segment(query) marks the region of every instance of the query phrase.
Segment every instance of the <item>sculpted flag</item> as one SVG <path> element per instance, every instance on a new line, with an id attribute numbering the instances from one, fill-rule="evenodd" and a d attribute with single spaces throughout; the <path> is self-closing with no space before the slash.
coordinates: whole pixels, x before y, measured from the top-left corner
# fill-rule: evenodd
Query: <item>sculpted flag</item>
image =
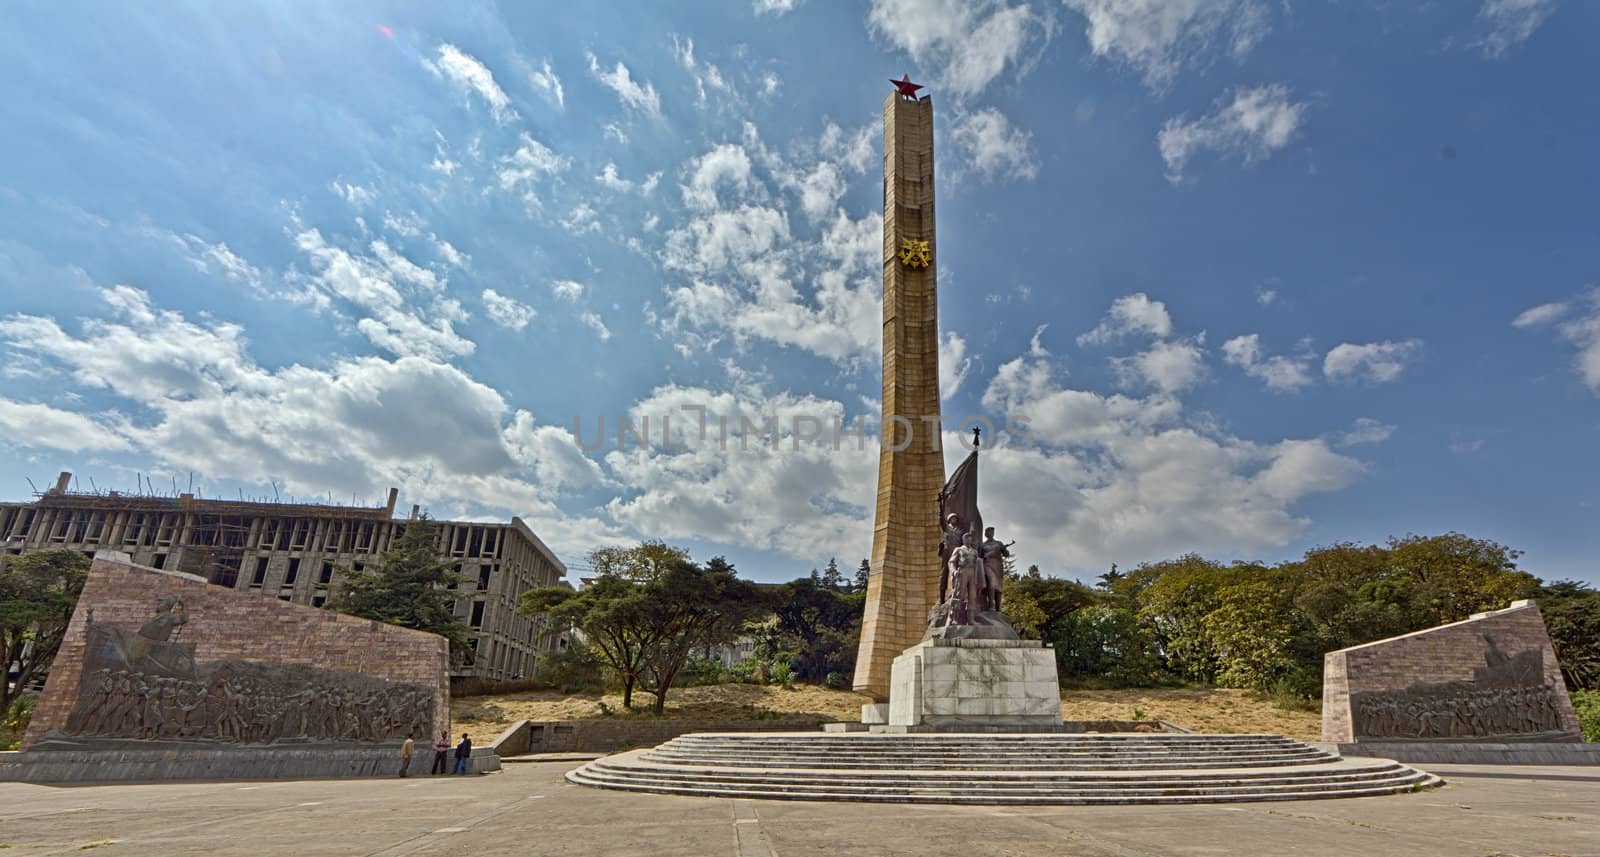
<path id="1" fill-rule="evenodd" d="M 983 523 L 977 500 L 977 469 L 978 453 L 976 447 L 950 476 L 939 495 L 940 511 L 939 519 L 942 527 L 947 515 L 953 513 L 958 516 L 965 532 L 972 532 L 977 541 L 982 541 Z"/>

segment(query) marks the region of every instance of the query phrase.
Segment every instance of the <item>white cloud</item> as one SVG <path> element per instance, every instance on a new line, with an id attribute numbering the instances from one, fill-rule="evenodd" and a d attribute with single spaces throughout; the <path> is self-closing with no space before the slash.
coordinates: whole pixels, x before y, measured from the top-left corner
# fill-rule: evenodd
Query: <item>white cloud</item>
<path id="1" fill-rule="evenodd" d="M 1126 357 L 1113 358 L 1111 364 L 1123 384 L 1130 387 L 1147 385 L 1166 393 L 1173 393 L 1192 387 L 1205 377 L 1204 351 L 1196 341 L 1162 341 L 1154 344 L 1148 349 Z"/>
<path id="2" fill-rule="evenodd" d="M 419 355 L 434 359 L 469 354 L 476 348 L 473 343 L 454 332 L 453 323 L 466 317 L 457 302 L 441 295 L 428 296 L 427 306 L 416 306 L 397 283 L 408 283 L 432 292 L 421 269 L 377 241 L 371 246 L 380 259 L 356 254 L 329 243 L 317 229 L 303 230 L 295 236 L 296 246 L 310 258 L 315 273 L 308 282 L 324 305 L 336 298 L 349 304 L 362 314 L 355 327 L 375 345 L 396 355 Z"/>
<path id="3" fill-rule="evenodd" d="M 445 282 L 432 271 L 414 263 L 408 258 L 393 249 L 385 241 L 373 240 L 368 247 L 383 265 L 396 280 L 407 283 L 429 291 L 436 291 L 442 288 Z"/>
<path id="4" fill-rule="evenodd" d="M 1474 44 L 1490 59 L 1502 58 L 1525 43 L 1555 10 L 1557 4 L 1556 0 L 1484 0 L 1477 17 L 1477 22 L 1484 32 Z"/>
<path id="5" fill-rule="evenodd" d="M 1171 181 L 1182 181 L 1184 167 L 1196 152 L 1210 150 L 1221 156 L 1238 158 L 1247 163 L 1266 158 L 1288 145 L 1302 124 L 1307 105 L 1303 102 L 1292 102 L 1287 87 L 1277 84 L 1235 89 L 1230 102 L 1219 105 L 1215 111 L 1192 121 L 1182 118 L 1169 119 L 1158 134 L 1158 144 Z"/>
<path id="6" fill-rule="evenodd" d="M 1591 390 L 1600 394 L 1600 287 L 1591 287 L 1572 302 L 1546 304 L 1524 311 L 1513 324 L 1524 328 L 1543 325 L 1576 314 L 1556 327 L 1558 337 L 1579 349 L 1574 364 L 1579 376 Z"/>
<path id="7" fill-rule="evenodd" d="M 537 314 L 533 307 L 501 294 L 492 289 L 484 289 L 481 295 L 487 315 L 492 322 L 504 328 L 515 331 L 522 331 Z"/>
<path id="8" fill-rule="evenodd" d="M 353 208 L 361 209 L 371 204 L 376 199 L 376 192 L 371 188 L 351 183 L 347 183 L 336 180 L 329 184 L 329 189 Z"/>
<path id="9" fill-rule="evenodd" d="M 852 172 L 863 173 L 874 160 L 877 154 L 878 134 L 876 126 L 870 123 L 865 124 L 847 136 L 843 129 L 835 123 L 827 122 L 818 141 L 818 148 L 821 154 Z"/>
<path id="10" fill-rule="evenodd" d="M 5 338 L 14 352 L 50 359 L 66 367 L 77 385 L 107 390 L 142 401 L 201 398 L 242 381 L 247 363 L 242 326 L 226 323 L 194 325 L 178 313 L 154 309 L 144 291 L 123 284 L 99 290 L 101 302 L 110 312 L 112 319 L 84 319 L 81 336 L 72 336 L 49 317 L 17 314 L 0 321 L 0 336 Z"/>
<path id="11" fill-rule="evenodd" d="M 1322 439 L 1292 439 L 1259 444 L 1217 431 L 1209 418 L 1186 419 L 1182 403 L 1172 394 L 1158 392 L 1147 397 L 1102 394 L 1063 387 L 1049 353 L 1035 344 L 1028 354 L 1004 363 L 986 389 L 982 404 L 991 412 L 1027 422 L 1030 443 L 1017 446 L 998 445 L 986 454 L 985 477 L 1008 487 L 985 500 L 985 512 L 1007 540 L 1017 539 L 1019 562 L 1059 563 L 1064 556 L 1076 568 L 1103 567 L 1114 561 L 1126 565 L 1192 552 L 1238 554 L 1285 546 L 1311 523 L 1295 513 L 1295 505 L 1308 496 L 1343 489 L 1364 470 L 1358 460 L 1333 452 Z M 947 463 L 965 452 L 947 443 Z"/>
<path id="12" fill-rule="evenodd" d="M 1048 38 L 1047 26 L 1024 4 L 1011 6 L 1004 0 L 873 0 L 867 19 L 872 32 L 908 54 L 917 64 L 940 69 L 935 82 L 960 99 L 979 94 L 1009 66 L 1016 68 L 1024 63 L 1022 54 L 1031 40 Z"/>
<path id="13" fill-rule="evenodd" d="M 940 397 L 946 400 L 953 398 L 964 382 L 972 368 L 973 359 L 967 355 L 967 344 L 964 338 L 952 331 L 947 331 L 939 344 Z"/>
<path id="14" fill-rule="evenodd" d="M 1266 4 L 1260 0 L 1064 0 L 1066 6 L 1084 17 L 1088 42 L 1093 54 L 1127 64 L 1140 72 L 1149 87 L 1164 89 L 1184 66 L 1203 59 L 1215 46 L 1223 47 L 1236 58 L 1242 58 L 1263 38 L 1269 29 Z"/>
<path id="15" fill-rule="evenodd" d="M 1113 303 L 1106 316 L 1096 328 L 1078 337 L 1077 341 L 1080 346 L 1107 343 L 1128 334 L 1145 334 L 1159 338 L 1168 337 L 1172 331 L 1172 320 L 1163 302 L 1152 300 L 1143 292 L 1119 297 Z"/>
<path id="16" fill-rule="evenodd" d="M 1026 179 L 1036 178 L 1038 168 L 1031 142 L 1031 135 L 1011 125 L 1005 115 L 993 108 L 987 108 L 962 116 L 954 126 L 952 132 L 955 143 L 965 154 L 974 169 L 982 175 Z"/>
<path id="17" fill-rule="evenodd" d="M 697 94 L 696 101 L 698 107 L 703 108 L 708 105 L 708 90 L 720 92 L 726 94 L 732 93 L 732 87 L 715 64 L 698 61 L 694 54 L 694 44 L 692 39 L 681 40 L 674 34 L 672 38 L 674 56 L 682 67 L 689 72 L 695 81 Z"/>
<path id="18" fill-rule="evenodd" d="M 660 98 L 653 85 L 648 82 L 641 83 L 634 80 L 627 66 L 618 61 L 613 69 L 609 71 L 602 69 L 594 53 L 585 53 L 591 74 L 600 82 L 615 93 L 624 106 L 658 116 L 660 112 Z"/>
<path id="19" fill-rule="evenodd" d="M 837 204 L 846 191 L 845 181 L 834 164 L 827 161 L 820 161 L 800 180 L 798 188 L 802 209 L 809 219 L 814 222 L 826 219 L 835 212 Z"/>
<path id="20" fill-rule="evenodd" d="M 466 96 L 475 95 L 487 103 L 496 122 L 503 124 L 520 118 L 517 112 L 511 107 L 509 98 L 495 80 L 491 71 L 480 61 L 449 43 L 443 43 L 437 48 L 438 57 L 436 61 L 423 60 L 423 65 L 436 75 L 446 80 Z"/>
<path id="21" fill-rule="evenodd" d="M 209 243 L 192 233 L 176 237 L 188 251 L 189 262 L 198 270 L 209 275 L 219 275 L 230 281 L 258 288 L 262 283 L 261 271 L 231 250 L 225 242 Z"/>
<path id="22" fill-rule="evenodd" d="M 519 134 L 520 145 L 512 154 L 502 157 L 496 174 L 501 189 L 514 192 L 520 190 L 525 201 L 535 205 L 539 201 L 534 187 L 541 178 L 562 172 L 570 165 L 570 159 L 556 154 L 547 146 L 524 131 Z"/>
<path id="23" fill-rule="evenodd" d="M 1382 443 L 1392 436 L 1397 427 L 1371 418 L 1362 417 L 1356 420 L 1351 430 L 1341 436 L 1338 441 L 1339 446 L 1350 446 Z"/>
<path id="24" fill-rule="evenodd" d="M 564 429 L 538 425 L 526 411 L 512 411 L 500 394 L 452 366 L 418 356 L 341 358 L 322 369 L 295 364 L 269 371 L 247 355 L 238 325 L 207 320 L 193 321 L 178 313 L 153 307 L 144 292 L 117 286 L 102 295 L 112 318 L 83 320 L 81 334 L 67 334 L 54 319 L 14 315 L 0 322 L 0 335 L 11 349 L 26 349 L 66 368 L 74 379 L 137 406 L 141 416 L 126 424 L 113 413 L 73 417 L 0 405 L 0 432 L 24 431 L 31 446 L 47 445 L 43 432 L 85 448 L 120 449 L 133 442 L 158 465 L 192 471 L 207 478 L 261 483 L 275 478 L 287 495 L 378 495 L 391 484 L 418 501 L 474 514 L 519 515 L 559 552 L 573 552 L 638 537 L 603 519 L 563 513 L 552 500 L 563 487 L 598 484 L 601 474 Z"/>
<path id="25" fill-rule="evenodd" d="M 559 108 L 564 110 L 564 90 L 559 77 L 554 71 L 548 59 L 541 62 L 541 68 L 529 71 L 529 79 L 534 88 Z"/>
<path id="26" fill-rule="evenodd" d="M 716 209 L 721 203 L 719 195 L 723 187 L 730 185 L 735 194 L 734 199 L 742 199 L 751 189 L 753 180 L 752 163 L 745 149 L 738 144 L 724 143 L 716 146 L 693 161 L 689 181 L 681 187 L 684 202 L 689 208 L 704 211 Z"/>
<path id="27" fill-rule="evenodd" d="M 1571 309 L 1570 305 L 1564 302 L 1552 302 L 1533 307 L 1521 313 L 1513 320 L 1512 325 L 1518 328 L 1524 328 L 1542 325 L 1559 319 L 1566 315 Z"/>
<path id="28" fill-rule="evenodd" d="M 1279 294 L 1275 289 L 1259 288 L 1256 293 L 1256 298 L 1258 303 L 1263 306 L 1269 306 L 1275 303 L 1279 299 Z"/>
<path id="29" fill-rule="evenodd" d="M 861 523 L 870 520 L 877 447 L 869 436 L 858 450 L 855 440 L 845 438 L 835 450 L 831 433 L 835 419 L 853 425 L 840 402 L 787 392 L 769 393 L 749 381 L 737 380 L 730 390 L 663 385 L 635 404 L 628 415 L 636 427 L 648 419 L 652 442 L 648 447 L 609 452 L 605 460 L 611 474 L 625 490 L 605 508 L 618 522 L 670 540 L 701 539 L 774 551 L 793 557 L 866 555 L 870 536 Z M 661 439 L 664 417 L 673 436 L 670 447 Z M 810 439 L 811 419 L 822 428 L 820 438 Z M 776 445 L 765 433 L 776 417 Z M 695 422 L 702 408 L 707 419 Z"/>
<path id="30" fill-rule="evenodd" d="M 601 317 L 596 313 L 592 311 L 586 311 L 580 314 L 580 320 L 594 332 L 601 341 L 605 341 L 610 339 L 611 333 Z"/>
<path id="31" fill-rule="evenodd" d="M 1262 357 L 1259 334 L 1250 334 L 1233 338 L 1224 343 L 1222 347 L 1224 362 L 1243 368 L 1247 374 L 1264 382 L 1268 388 L 1278 392 L 1292 392 L 1313 382 L 1310 368 L 1311 358 L 1306 355 L 1291 358 L 1280 355 Z"/>
<path id="32" fill-rule="evenodd" d="M 403 237 L 414 238 L 420 235 L 427 224 L 416 212 L 412 211 L 402 215 L 398 215 L 386 210 L 382 221 L 384 228 Z"/>
<path id="33" fill-rule="evenodd" d="M 58 409 L 44 404 L 19 402 L 0 395 L 0 437 L 19 447 L 53 449 L 68 452 L 83 452 L 93 450 L 118 451 L 130 449 L 132 445 L 127 438 L 125 426 L 109 426 L 83 414 Z"/>
<path id="34" fill-rule="evenodd" d="M 757 15 L 770 14 L 776 16 L 781 16 L 793 10 L 800 0 L 754 0 L 753 8 Z"/>
<path id="35" fill-rule="evenodd" d="M 572 234 L 577 235 L 600 231 L 598 212 L 586 202 L 580 202 L 561 220 L 561 224 Z"/>
<path id="36" fill-rule="evenodd" d="M 603 133 L 605 138 L 613 140 L 620 144 L 627 145 L 629 138 L 625 131 L 616 122 L 608 122 L 603 128 Z"/>
<path id="37" fill-rule="evenodd" d="M 429 236 L 438 254 L 446 263 L 458 268 L 464 269 L 470 265 L 471 257 L 457 249 L 453 244 L 430 233 Z"/>
<path id="38" fill-rule="evenodd" d="M 570 280 L 556 280 L 551 282 L 550 287 L 553 295 L 559 299 L 571 303 L 576 302 L 582 298 L 587 288 L 584 284 Z"/>
<path id="39" fill-rule="evenodd" d="M 766 71 L 761 78 L 761 93 L 763 97 L 769 99 L 776 95 L 782 85 L 782 81 L 779 75 L 771 71 Z"/>
<path id="40" fill-rule="evenodd" d="M 1400 341 L 1387 341 L 1362 344 L 1343 343 L 1330 350 L 1325 357 L 1323 367 L 1324 374 L 1331 380 L 1366 380 L 1376 383 L 1395 381 L 1401 375 L 1408 362 L 1421 348 L 1422 342 L 1416 338 Z"/>
<path id="41" fill-rule="evenodd" d="M 817 242 L 801 242 L 792 249 L 786 215 L 770 208 L 747 206 L 729 211 L 716 211 L 668 233 L 665 265 L 690 274 L 690 282 L 669 289 L 670 324 L 674 330 L 725 330 L 734 333 L 736 345 L 751 337 L 806 350 L 840 363 L 863 359 L 877 352 L 881 341 L 881 287 L 871 270 L 873 252 L 881 252 L 882 215 L 875 214 L 853 221 L 840 211 Z M 819 269 L 813 276 L 814 289 L 808 295 L 797 288 L 794 255 Z M 692 335 L 679 346 L 691 351 L 706 344 Z"/>
<path id="42" fill-rule="evenodd" d="M 608 162 L 596 178 L 597 182 L 608 189 L 624 193 L 632 190 L 634 182 L 620 177 L 615 162 Z"/>

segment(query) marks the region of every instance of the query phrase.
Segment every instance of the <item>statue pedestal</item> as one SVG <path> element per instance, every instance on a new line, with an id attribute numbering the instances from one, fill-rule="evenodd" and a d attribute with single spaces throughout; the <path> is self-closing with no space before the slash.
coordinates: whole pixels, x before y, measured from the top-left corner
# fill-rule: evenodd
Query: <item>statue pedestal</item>
<path id="1" fill-rule="evenodd" d="M 1019 726 L 1058 726 L 1062 723 L 1059 684 L 1053 650 L 1039 641 L 957 638 L 933 638 L 910 647 L 892 662 L 888 725 L 893 726 L 943 726 L 969 724 L 975 727 Z"/>

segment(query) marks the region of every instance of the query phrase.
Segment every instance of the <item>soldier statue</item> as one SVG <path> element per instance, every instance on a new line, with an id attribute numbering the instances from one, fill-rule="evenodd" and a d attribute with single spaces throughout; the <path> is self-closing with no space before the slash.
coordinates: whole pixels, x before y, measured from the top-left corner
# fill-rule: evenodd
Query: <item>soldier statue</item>
<path id="1" fill-rule="evenodd" d="M 984 609 L 999 612 L 1002 606 L 1002 594 L 1004 583 L 1004 559 L 1010 556 L 1009 547 L 1016 542 L 1002 543 L 994 537 L 994 527 L 987 527 L 985 531 L 985 539 L 978 547 L 984 571 L 984 584 L 985 604 Z"/>

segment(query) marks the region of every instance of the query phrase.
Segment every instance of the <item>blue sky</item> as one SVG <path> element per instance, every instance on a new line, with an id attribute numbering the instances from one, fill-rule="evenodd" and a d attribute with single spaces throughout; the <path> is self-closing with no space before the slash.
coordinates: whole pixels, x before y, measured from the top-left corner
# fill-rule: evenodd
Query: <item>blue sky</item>
<path id="1" fill-rule="evenodd" d="M 879 385 L 881 107 L 889 77 L 909 72 L 935 99 L 942 369 L 950 463 L 969 417 L 1025 424 L 984 457 L 984 513 L 1027 563 L 1073 577 L 1194 551 L 1220 559 L 1282 560 L 1318 544 L 1457 530 L 1525 550 L 1524 566 L 1543 577 L 1599 580 L 1600 307 L 1593 142 L 1600 134 L 1591 55 L 1600 13 L 1584 3 L 1542 0 L 1430 4 L 1245 0 L 881 0 L 860 4 L 749 0 L 690 4 L 16 4 L 7 10 L 0 46 L 0 495 L 17 500 L 64 469 L 103 488 L 196 483 L 205 496 L 283 496 L 375 504 L 390 484 L 438 517 L 523 517 L 576 568 L 593 546 L 653 536 L 730 559 L 757 580 L 789 579 L 835 557 L 852 568 L 870 547 Z M 618 417 L 651 421 L 647 444 L 617 444 Z M 862 430 L 870 442 L 831 442 L 833 421 Z M 778 419 L 778 449 L 761 444 L 767 419 Z"/>

